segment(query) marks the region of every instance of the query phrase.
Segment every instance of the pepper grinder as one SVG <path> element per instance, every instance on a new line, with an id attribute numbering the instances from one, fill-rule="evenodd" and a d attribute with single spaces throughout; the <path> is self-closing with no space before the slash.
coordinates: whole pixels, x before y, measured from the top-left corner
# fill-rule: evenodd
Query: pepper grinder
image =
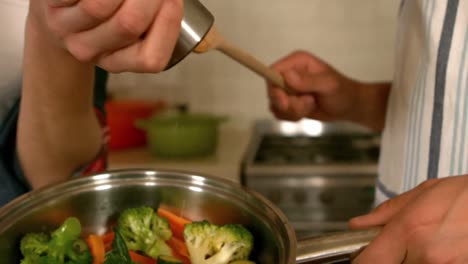
<path id="1" fill-rule="evenodd" d="M 184 14 L 181 23 L 181 29 L 178 40 L 170 60 L 165 70 L 169 69 L 185 58 L 189 54 L 190 54 L 210 30 L 214 22 L 214 17 L 210 11 L 198 0 L 184 0 Z"/>
<path id="2" fill-rule="evenodd" d="M 184 15 L 181 24 L 181 31 L 175 48 L 166 70 L 175 65 L 193 51 L 197 53 L 203 53 L 212 50 L 217 50 L 223 53 L 279 87 L 283 88 L 288 93 L 295 93 L 287 87 L 283 78 L 280 74 L 258 60 L 253 56 L 241 49 L 224 40 L 220 33 L 219 34 L 214 25 L 214 17 L 206 7 L 197 0 L 184 0 Z"/>

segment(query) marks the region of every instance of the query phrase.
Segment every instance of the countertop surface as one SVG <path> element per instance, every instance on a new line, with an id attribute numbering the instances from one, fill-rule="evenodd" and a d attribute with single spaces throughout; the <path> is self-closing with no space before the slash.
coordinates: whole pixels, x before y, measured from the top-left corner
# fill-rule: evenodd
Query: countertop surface
<path id="1" fill-rule="evenodd" d="M 172 170 L 185 171 L 197 174 L 217 176 L 237 182 L 240 182 L 240 165 L 247 148 L 251 134 L 248 130 L 238 130 L 230 128 L 221 128 L 219 134 L 219 140 L 217 150 L 214 155 L 207 157 L 181 160 L 165 159 L 153 156 L 146 147 L 109 152 L 109 169 L 120 169 L 143 168 L 159 170 Z"/>

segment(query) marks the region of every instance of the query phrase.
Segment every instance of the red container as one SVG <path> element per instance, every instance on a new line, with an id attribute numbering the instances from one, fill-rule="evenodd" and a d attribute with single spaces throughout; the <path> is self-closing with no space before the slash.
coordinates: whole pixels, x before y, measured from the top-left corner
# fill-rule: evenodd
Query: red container
<path id="1" fill-rule="evenodd" d="M 130 148 L 141 147 L 146 144 L 146 135 L 144 131 L 136 127 L 135 124 L 136 120 L 148 118 L 153 115 L 158 113 L 166 108 L 166 103 L 162 101 L 153 101 L 129 99 L 117 99 L 106 102 L 105 107 L 107 114 L 107 120 L 110 131 L 110 135 L 109 150 L 121 150 Z"/>

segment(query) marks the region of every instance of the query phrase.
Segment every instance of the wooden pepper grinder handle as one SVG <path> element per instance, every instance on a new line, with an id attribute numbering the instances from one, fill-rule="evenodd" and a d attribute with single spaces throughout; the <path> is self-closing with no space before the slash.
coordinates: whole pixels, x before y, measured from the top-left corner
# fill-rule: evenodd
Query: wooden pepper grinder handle
<path id="1" fill-rule="evenodd" d="M 195 47 L 194 52 L 199 53 L 204 53 L 210 50 L 215 49 L 223 53 L 229 57 L 235 60 L 266 79 L 272 83 L 284 89 L 285 91 L 290 92 L 290 91 L 287 87 L 283 78 L 280 74 L 264 64 L 259 61 L 254 57 L 246 52 L 224 40 L 224 38 L 218 32 L 214 26 L 213 26 L 201 42 Z"/>

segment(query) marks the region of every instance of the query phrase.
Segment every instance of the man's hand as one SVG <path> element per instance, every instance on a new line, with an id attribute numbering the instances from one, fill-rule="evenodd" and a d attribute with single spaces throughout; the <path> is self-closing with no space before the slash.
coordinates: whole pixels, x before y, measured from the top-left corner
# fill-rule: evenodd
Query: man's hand
<path id="1" fill-rule="evenodd" d="M 337 71 L 329 65 L 309 53 L 297 51 L 275 63 L 272 68 L 282 74 L 289 88 L 293 90 L 295 94 L 288 94 L 280 88 L 268 84 L 268 94 L 270 101 L 270 109 L 277 118 L 294 121 L 304 118 L 310 118 L 325 121 L 346 120 L 356 122 L 376 130 L 382 130 L 386 107 L 387 97 L 390 85 L 386 83 L 366 84 L 358 82 L 347 77 Z"/>
<path id="2" fill-rule="evenodd" d="M 385 264 L 414 263 L 468 263 L 468 175 L 427 181 L 414 189 L 384 203 L 378 207 L 370 214 L 355 218 L 350 221 L 350 227 L 354 229 L 361 229 L 379 226 L 383 226 L 382 231 L 353 262 L 359 264 L 374 263 Z"/>
<path id="3" fill-rule="evenodd" d="M 183 8 L 183 0 L 36 0 L 31 2 L 30 18 L 38 25 L 37 29 L 67 50 L 77 59 L 83 62 L 92 62 L 111 72 L 131 71 L 136 72 L 159 72 L 163 70 L 169 61 L 180 31 Z"/>

